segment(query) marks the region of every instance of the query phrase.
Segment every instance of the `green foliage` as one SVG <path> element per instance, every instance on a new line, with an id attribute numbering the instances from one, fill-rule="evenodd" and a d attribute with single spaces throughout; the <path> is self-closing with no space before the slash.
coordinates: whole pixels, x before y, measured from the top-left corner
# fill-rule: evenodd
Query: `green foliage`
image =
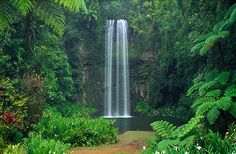
<path id="1" fill-rule="evenodd" d="M 186 153 L 217 153 L 231 153 L 236 150 L 234 149 L 236 148 L 235 141 L 235 124 L 232 123 L 229 128 L 229 130 L 223 138 L 220 134 L 216 132 L 216 133 L 207 128 L 202 126 L 203 125 L 197 125 L 193 132 L 196 135 L 191 135 L 187 137 L 183 140 L 181 141 L 178 139 L 171 139 L 161 140 L 163 139 L 158 137 L 160 137 L 157 132 L 157 138 L 151 142 L 148 143 L 148 147 L 147 149 L 142 151 L 143 154 L 156 153 L 169 153 L 173 154 Z"/>
<path id="2" fill-rule="evenodd" d="M 194 53 L 198 50 L 199 50 L 199 54 L 203 56 L 203 55 L 207 54 L 210 50 L 212 50 L 215 45 L 224 39 L 228 38 L 230 34 L 230 28 L 236 20 L 235 16 L 236 8 L 236 4 L 234 4 L 226 13 L 224 19 L 219 22 L 213 27 L 213 31 L 205 35 L 199 37 L 195 42 L 199 42 L 197 44 L 193 46 L 190 52 L 193 53 Z"/>
<path id="3" fill-rule="evenodd" d="M 177 129 L 175 128 L 177 127 L 172 124 L 166 121 L 158 121 L 151 124 L 151 125 L 154 131 L 156 131 L 160 137 L 161 136 L 163 138 L 169 138 L 174 130 Z"/>
<path id="4" fill-rule="evenodd" d="M 27 113 L 25 112 L 27 111 L 26 106 L 28 98 L 23 96 L 22 94 L 17 91 L 13 85 L 14 85 L 14 82 L 8 79 L 1 79 L 0 82 L 1 86 L 5 87 L 4 88 L 4 90 L 0 92 L 0 102 L 1 100 L 0 108 L 2 115 L 1 114 L 1 119 L 4 121 L 4 112 L 8 113 L 13 115 L 12 119 L 17 119 L 17 121 L 17 122 L 9 122 L 7 121 L 3 122 L 6 126 L 10 128 L 13 127 L 17 127 L 22 128 L 23 126 L 23 120 L 25 117 Z M 16 121 L 16 120 L 12 120 L 15 121 Z M 2 124 L 2 122 L 0 123 Z"/>
<path id="5" fill-rule="evenodd" d="M 0 4 L 1 9 L 0 20 L 0 29 L 4 29 L 8 27 L 14 20 L 17 14 L 17 12 L 19 12 L 23 15 L 27 15 L 31 12 L 34 12 L 37 17 L 50 27 L 57 33 L 61 36 L 64 32 L 65 26 L 65 21 L 64 10 L 60 7 L 63 6 L 66 8 L 69 8 L 70 11 L 78 12 L 81 10 L 85 11 L 87 10 L 85 5 L 84 0 L 75 0 L 71 1 L 65 0 L 53 0 L 47 1 L 43 0 L 39 1 L 21 0 L 12 0 L 10 1 L 6 0 L 2 0 Z"/>
<path id="6" fill-rule="evenodd" d="M 141 101 L 139 101 L 139 103 L 138 101 L 134 110 L 135 112 L 139 114 L 144 115 L 152 116 L 154 111 L 150 105 L 149 107 L 149 104 L 145 102 Z"/>
<path id="7" fill-rule="evenodd" d="M 194 95 L 196 99 L 192 106 L 195 110 L 195 116 L 188 121 L 188 123 L 181 126 L 177 128 L 173 125 L 165 121 L 158 121 L 151 124 L 153 128 L 156 132 L 159 137 L 164 140 L 158 142 L 157 146 L 159 150 L 166 150 L 174 146 L 178 146 L 182 148 L 187 147 L 193 147 L 196 142 L 196 132 L 194 133 L 195 129 L 201 122 L 205 117 L 211 125 L 213 124 L 220 115 L 220 110 L 231 113 L 233 113 L 229 111 L 233 109 L 231 107 L 235 103 L 232 98 L 224 95 L 224 91 L 236 84 L 233 81 L 234 77 L 232 72 L 226 71 L 228 72 L 222 72 L 214 74 L 214 72 L 210 72 L 205 74 L 205 78 L 202 82 L 201 80 L 190 88 L 187 94 L 190 95 Z M 219 145 L 221 149 L 216 148 L 214 143 L 205 143 L 206 144 L 210 145 L 207 150 L 212 150 L 217 152 L 221 151 L 227 151 L 228 153 L 228 148 L 222 148 L 230 143 L 225 143 L 225 141 L 220 139 L 217 133 L 216 134 L 210 131 L 212 135 L 213 139 L 210 139 L 210 142 L 216 140 L 216 145 Z M 195 92 L 198 93 L 197 97 Z M 234 114 L 231 115 L 234 116 Z"/>
<path id="8" fill-rule="evenodd" d="M 76 116 L 70 117 L 62 117 L 60 113 L 53 111 L 48 110 L 44 114 L 41 120 L 36 127 L 36 131 L 40 134 L 45 138 L 49 138 L 59 140 L 65 143 L 69 143 L 73 146 L 93 146 L 103 144 L 113 143 L 117 142 L 117 129 L 113 127 L 113 123 L 114 122 L 103 119 L 93 119 L 74 117 Z"/>
<path id="9" fill-rule="evenodd" d="M 87 10 L 84 0 L 55 0 L 55 2 L 61 4 L 59 5 L 63 5 L 65 8 L 69 8 L 70 11 L 79 12 L 80 10 L 87 11 Z"/>
<path id="10" fill-rule="evenodd" d="M 24 145 L 26 152 L 29 154 L 50 153 L 62 154 L 67 153 L 69 147 L 68 145 L 56 140 L 52 139 L 43 139 L 42 136 L 41 136 L 37 134 L 30 134 L 29 138 L 26 141 Z"/>
<path id="11" fill-rule="evenodd" d="M 25 152 L 25 151 L 22 145 L 18 144 L 16 145 L 8 145 L 8 147 L 4 150 L 3 154 L 24 154 Z"/>
<path id="12" fill-rule="evenodd" d="M 44 32 L 40 35 L 42 36 L 42 40 L 40 40 L 40 44 L 36 48 L 37 56 L 34 62 L 35 63 L 34 68 L 39 72 L 41 72 L 44 79 L 44 92 L 46 99 L 47 103 L 60 103 L 64 102 L 70 98 L 71 96 L 73 85 L 72 74 L 70 66 L 68 62 L 68 57 L 60 47 L 60 40 L 55 35 L 51 34 L 48 32 Z"/>
<path id="13" fill-rule="evenodd" d="M 27 105 L 27 115 L 25 118 L 25 122 L 24 122 L 27 129 L 30 129 L 32 124 L 34 124 L 38 122 L 41 116 L 44 109 L 44 103 L 45 105 L 43 94 L 43 89 L 44 85 L 43 80 L 41 76 L 37 74 L 32 74 L 34 75 L 24 75 L 20 85 L 21 89 L 29 98 L 26 105 Z"/>
<path id="14" fill-rule="evenodd" d="M 209 81 L 208 80 L 204 81 L 201 81 L 201 86 L 197 88 L 190 88 L 188 92 L 188 95 L 190 95 L 197 91 L 199 96 L 195 101 L 192 106 L 192 107 L 196 109 L 196 116 L 202 115 L 206 115 L 207 119 L 211 125 L 212 124 L 213 124 L 220 114 L 220 110 L 227 111 L 230 113 L 230 107 L 235 103 L 232 98 L 231 95 L 224 95 L 226 94 L 224 93 L 229 94 L 227 91 L 233 87 L 235 87 L 235 82 L 234 84 L 232 80 L 234 77 L 231 72 L 225 71 L 218 74 L 216 74 L 214 78 Z M 197 87 L 195 86 L 200 84 L 198 83 L 197 83 L 192 87 Z M 209 72 L 210 75 L 213 72 Z M 232 116 L 236 116 L 233 113 Z M 207 74 L 204 76 L 208 76 Z"/>
<path id="15" fill-rule="evenodd" d="M 57 111 L 61 113 L 63 117 L 76 117 L 87 118 L 91 116 L 93 114 L 97 112 L 96 108 L 92 107 L 88 105 L 77 104 L 66 102 L 67 103 L 57 104 L 53 106 L 55 107 Z"/>

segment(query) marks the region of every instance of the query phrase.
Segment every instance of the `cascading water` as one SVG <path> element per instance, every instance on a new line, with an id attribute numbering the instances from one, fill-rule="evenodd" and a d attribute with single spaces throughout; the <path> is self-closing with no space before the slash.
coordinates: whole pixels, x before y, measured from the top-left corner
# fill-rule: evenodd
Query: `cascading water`
<path id="1" fill-rule="evenodd" d="M 127 27 L 128 29 L 127 21 L 123 20 L 118 20 L 116 23 L 116 29 L 115 29 L 115 20 L 108 20 L 106 25 L 105 56 L 105 96 L 104 117 L 130 117 L 130 104 L 129 81 L 129 75 L 128 52 L 128 48 Z M 116 30 L 116 37 L 112 36 Z M 116 49 L 113 45 L 113 42 L 116 46 Z M 113 41 L 116 40 L 116 43 Z"/>

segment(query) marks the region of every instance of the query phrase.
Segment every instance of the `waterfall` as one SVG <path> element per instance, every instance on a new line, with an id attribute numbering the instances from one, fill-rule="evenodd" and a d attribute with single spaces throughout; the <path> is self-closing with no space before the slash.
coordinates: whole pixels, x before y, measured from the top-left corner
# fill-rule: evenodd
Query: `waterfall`
<path id="1" fill-rule="evenodd" d="M 115 30 L 115 20 L 108 20 L 106 25 L 105 51 L 105 94 L 104 117 L 130 117 L 130 103 L 129 80 L 129 74 L 128 53 L 128 48 L 127 27 L 128 29 L 127 21 L 123 20 L 118 20 L 116 23 L 116 28 Z M 113 36 L 116 31 L 116 37 Z M 115 46 L 114 48 L 113 42 Z"/>

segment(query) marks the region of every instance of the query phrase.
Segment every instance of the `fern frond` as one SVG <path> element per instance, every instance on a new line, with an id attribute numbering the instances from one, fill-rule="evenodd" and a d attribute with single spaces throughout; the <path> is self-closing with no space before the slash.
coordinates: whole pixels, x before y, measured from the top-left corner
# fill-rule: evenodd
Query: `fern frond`
<path id="1" fill-rule="evenodd" d="M 208 53 L 208 51 L 212 49 L 212 48 L 215 44 L 217 42 L 211 41 L 213 42 L 204 43 L 203 47 L 200 49 L 199 54 L 202 56 Z"/>
<path id="2" fill-rule="evenodd" d="M 177 127 L 172 124 L 166 121 L 160 120 L 162 121 L 157 121 L 152 123 L 151 125 L 153 129 L 154 130 L 158 133 L 157 134 L 161 136 L 162 137 L 166 138 L 170 137 L 172 132 L 176 129 L 176 128 Z"/>
<path id="3" fill-rule="evenodd" d="M 233 23 L 236 21 L 236 6 L 230 16 L 230 22 Z"/>
<path id="4" fill-rule="evenodd" d="M 187 124 L 183 125 L 180 127 L 176 129 L 175 133 L 179 132 L 178 133 L 179 138 L 183 137 L 189 133 L 189 132 L 193 130 L 193 127 L 194 129 L 196 125 L 202 120 L 204 116 L 200 115 L 198 115 L 194 117 L 190 119 L 190 120 Z"/>
<path id="5" fill-rule="evenodd" d="M 86 12 L 87 10 L 84 0 L 55 0 L 55 2 L 61 5 L 66 8 L 67 8 L 71 11 L 76 12 L 80 12 L 78 11 L 82 10 Z"/>
<path id="6" fill-rule="evenodd" d="M 231 6 L 226 13 L 224 17 L 224 19 L 226 19 L 231 16 L 232 12 L 234 12 L 236 9 L 236 4 L 235 4 Z"/>
<path id="7" fill-rule="evenodd" d="M 196 136 L 193 135 L 189 136 L 186 138 L 180 141 L 179 145 L 182 147 L 187 147 L 188 148 L 192 147 L 195 143 L 195 137 Z"/>
<path id="8" fill-rule="evenodd" d="M 232 85 L 228 87 L 227 88 L 225 91 L 224 95 L 227 97 L 236 97 L 236 85 Z"/>
<path id="9" fill-rule="evenodd" d="M 201 82 L 194 84 L 192 87 L 191 86 L 187 92 L 187 96 L 191 96 L 189 95 L 193 94 L 194 91 L 199 90 L 199 89 L 203 84 L 205 82 Z"/>
<path id="10" fill-rule="evenodd" d="M 29 0 L 11 0 L 13 5 L 18 9 L 16 10 L 18 10 L 24 15 L 25 15 L 30 11 L 32 10 L 33 6 L 32 2 Z"/>
<path id="11" fill-rule="evenodd" d="M 2 0 L 4 1 L 0 1 L 0 30 L 2 30 L 10 25 L 13 21 L 15 16 L 15 12 L 10 2 L 6 0 Z"/>
<path id="12" fill-rule="evenodd" d="M 202 48 L 205 43 L 206 42 L 201 42 L 195 45 L 191 48 L 190 53 L 193 55 L 195 55 L 197 51 L 201 48 Z"/>
<path id="13" fill-rule="evenodd" d="M 65 25 L 65 19 L 64 12 L 61 6 L 59 5 L 55 5 L 55 3 L 51 0 L 41 0 L 37 7 L 36 6 L 35 11 L 34 9 L 36 15 L 47 25 L 52 28 L 54 32 L 59 33 L 57 34 L 62 35 L 64 33 Z"/>
<path id="14" fill-rule="evenodd" d="M 225 71 L 223 72 L 218 75 L 217 76 L 214 80 L 217 82 L 222 83 L 220 84 L 225 85 L 228 81 L 230 76 L 230 72 Z"/>
<path id="15" fill-rule="evenodd" d="M 177 139 L 174 140 L 170 139 L 166 139 L 161 141 L 157 144 L 157 148 L 160 150 L 166 150 L 166 149 L 174 146 L 179 144 L 181 142 Z"/>
<path id="16" fill-rule="evenodd" d="M 196 111 L 196 115 L 199 116 L 197 115 L 202 115 L 209 111 L 211 108 L 217 104 L 217 101 L 212 101 L 214 102 L 206 102 L 199 106 Z"/>
<path id="17" fill-rule="evenodd" d="M 232 101 L 231 97 L 223 97 L 217 101 L 217 106 L 221 109 L 225 111 L 229 109 L 231 105 Z"/>
<path id="18" fill-rule="evenodd" d="M 219 97 L 221 94 L 221 90 L 219 89 L 214 89 L 216 90 L 212 90 L 208 92 L 207 92 L 205 96 L 210 97 Z"/>
<path id="19" fill-rule="evenodd" d="M 203 42 L 209 37 L 213 35 L 213 33 L 212 32 L 208 33 L 209 34 L 199 36 L 194 42 L 202 42 L 203 40 Z"/>
<path id="20" fill-rule="evenodd" d="M 216 88 L 218 86 L 216 81 L 209 81 L 211 82 L 207 82 L 202 85 L 199 89 L 199 95 L 202 96 L 206 94 L 207 92 L 208 91 L 213 88 Z"/>
<path id="21" fill-rule="evenodd" d="M 192 104 L 191 108 L 193 108 L 193 109 L 199 106 L 204 103 L 208 102 L 212 102 L 215 101 L 215 98 L 211 97 L 200 97 L 199 99 L 195 100 L 196 101 Z"/>
<path id="22" fill-rule="evenodd" d="M 229 110 L 229 112 L 235 119 L 236 117 L 236 102 L 232 102 L 231 106 Z"/>
<path id="23" fill-rule="evenodd" d="M 212 107 L 210 110 L 209 110 L 207 114 L 207 118 L 210 124 L 213 124 L 220 114 L 220 112 L 217 106 Z"/>

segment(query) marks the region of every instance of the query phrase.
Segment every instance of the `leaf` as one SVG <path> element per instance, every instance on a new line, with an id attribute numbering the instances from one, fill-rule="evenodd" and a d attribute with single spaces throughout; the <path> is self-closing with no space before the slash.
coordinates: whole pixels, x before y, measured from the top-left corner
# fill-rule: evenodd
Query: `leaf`
<path id="1" fill-rule="evenodd" d="M 209 110 L 207 114 L 207 118 L 210 124 L 213 124 L 220 114 L 220 112 L 217 106 L 212 107 L 210 110 Z"/>
<path id="2" fill-rule="evenodd" d="M 188 147 L 189 148 L 193 146 L 195 142 L 195 136 L 193 135 L 190 136 L 182 140 L 179 145 L 182 147 Z"/>
<path id="3" fill-rule="evenodd" d="M 190 52 L 193 56 L 200 48 L 202 48 L 205 43 L 206 42 L 201 42 L 195 45 L 191 48 Z"/>
<path id="4" fill-rule="evenodd" d="M 55 2 L 61 5 L 66 8 L 67 8 L 71 11 L 76 12 L 80 12 L 78 11 L 82 10 L 86 12 L 87 12 L 87 10 L 84 0 L 55 0 Z"/>
<path id="5" fill-rule="evenodd" d="M 217 104 L 219 108 L 225 111 L 229 109 L 231 105 L 232 101 L 231 97 L 223 97 L 217 101 Z"/>
<path id="6" fill-rule="evenodd" d="M 202 86 L 204 82 L 201 82 L 194 84 L 192 87 L 191 86 L 187 92 L 187 96 L 191 96 L 189 95 L 193 94 L 193 92 L 197 90 Z"/>
<path id="7" fill-rule="evenodd" d="M 178 145 L 180 141 L 178 139 L 174 140 L 169 139 L 165 139 L 165 140 L 160 141 L 157 146 L 159 150 L 164 150 L 170 147 L 171 146 Z"/>
<path id="8" fill-rule="evenodd" d="M 65 19 L 64 12 L 61 6 L 57 5 L 51 0 L 47 1 L 43 0 L 38 4 L 38 6 L 34 11 L 37 16 L 47 25 L 52 28 L 54 32 L 59 33 L 57 34 L 62 35 L 64 33 L 65 25 Z"/>
<path id="9" fill-rule="evenodd" d="M 221 90 L 219 89 L 214 89 L 216 90 L 212 90 L 208 92 L 207 92 L 205 96 L 212 97 L 219 97 L 221 93 Z"/>
<path id="10" fill-rule="evenodd" d="M 232 85 L 228 87 L 227 87 L 225 91 L 224 95 L 228 97 L 236 97 L 236 85 Z"/>
<path id="11" fill-rule="evenodd" d="M 16 13 L 15 12 L 13 8 L 9 2 L 7 1 L 0 1 L 0 30 L 2 30 L 9 26 L 13 21 Z"/>
<path id="12" fill-rule="evenodd" d="M 167 138 L 171 136 L 172 130 L 173 132 L 176 128 L 177 127 L 172 124 L 166 121 L 160 120 L 162 121 L 157 121 L 152 123 L 151 125 L 153 129 L 154 130 L 155 130 L 157 134 L 165 138 Z"/>
<path id="13" fill-rule="evenodd" d="M 235 119 L 236 117 L 236 102 L 232 102 L 231 106 L 229 110 L 229 112 Z"/>
<path id="14" fill-rule="evenodd" d="M 231 6 L 226 13 L 224 17 L 224 19 L 227 19 L 230 15 L 231 17 L 232 11 L 233 13 L 236 9 L 236 4 L 235 4 Z"/>
<path id="15" fill-rule="evenodd" d="M 33 6 L 32 2 L 29 0 L 10 0 L 12 1 L 14 6 L 24 15 L 25 15 L 30 11 L 32 10 Z"/>
<path id="16" fill-rule="evenodd" d="M 225 85 L 228 81 L 230 76 L 230 72 L 225 71 L 223 72 L 222 72 L 218 75 L 217 76 L 214 80 L 217 82 L 222 83 L 220 84 Z"/>

